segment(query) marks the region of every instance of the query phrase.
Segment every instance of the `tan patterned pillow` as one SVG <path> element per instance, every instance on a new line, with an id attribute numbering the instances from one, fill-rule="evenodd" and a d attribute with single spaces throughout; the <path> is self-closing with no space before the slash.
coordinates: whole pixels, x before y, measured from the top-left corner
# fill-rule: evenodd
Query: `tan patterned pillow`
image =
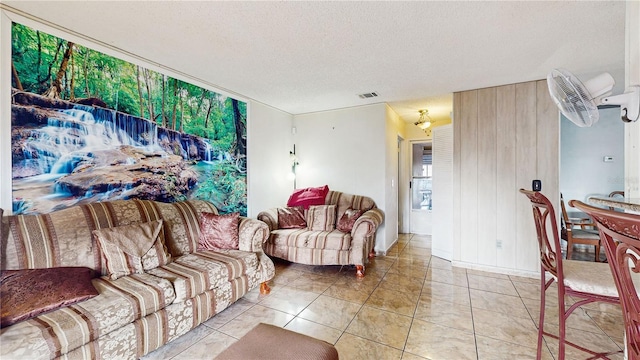
<path id="1" fill-rule="evenodd" d="M 108 274 L 114 280 L 127 275 L 142 272 L 167 264 L 171 261 L 171 256 L 166 249 L 162 220 L 103 229 L 93 231 L 93 235 L 96 237 L 106 264 Z"/>
<path id="2" fill-rule="evenodd" d="M 317 206 L 310 206 L 307 213 L 307 221 L 308 229 L 314 231 L 332 231 L 335 229 L 336 221 L 336 205 L 321 205 Z"/>

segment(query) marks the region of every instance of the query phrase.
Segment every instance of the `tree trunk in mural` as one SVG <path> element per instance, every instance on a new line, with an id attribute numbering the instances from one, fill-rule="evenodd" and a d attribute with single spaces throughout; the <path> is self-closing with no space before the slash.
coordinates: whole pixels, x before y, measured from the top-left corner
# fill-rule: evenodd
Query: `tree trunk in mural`
<path id="1" fill-rule="evenodd" d="M 136 74 L 137 86 L 139 102 L 139 115 L 140 117 L 144 117 L 144 113 L 143 109 L 144 109 L 143 103 L 143 99 L 140 81 L 140 67 L 136 65 Z"/>
<path id="2" fill-rule="evenodd" d="M 13 62 L 12 60 L 12 75 L 16 88 L 21 91 L 24 91 L 24 89 L 21 83 L 18 75 Z"/>
<path id="3" fill-rule="evenodd" d="M 66 73 L 66 70 L 73 50 L 74 42 L 68 42 L 67 49 L 64 54 L 60 67 L 53 82 L 51 86 L 43 95 L 50 98 L 56 99 L 60 98 L 60 94 L 62 90 L 62 80 Z"/>
<path id="4" fill-rule="evenodd" d="M 236 99 L 232 99 L 233 114 L 235 126 L 237 146 L 236 147 L 236 155 L 246 154 L 246 137 L 243 135 L 246 134 L 246 126 L 244 120 L 240 111 L 238 102 Z"/>
<path id="5" fill-rule="evenodd" d="M 57 46 L 53 60 L 49 63 L 48 70 L 46 78 L 44 78 L 40 84 L 43 89 L 43 91 L 46 90 L 46 83 L 49 82 L 52 77 L 53 65 L 56 63 L 61 50 L 64 43 L 62 39 L 61 38 L 58 42 Z"/>
<path id="6" fill-rule="evenodd" d="M 180 93 L 179 102 L 180 100 L 180 111 L 181 115 L 180 120 L 180 130 L 179 128 L 180 133 L 183 133 L 184 131 L 183 124 L 184 126 L 184 108 L 182 96 L 182 93 Z"/>
<path id="7" fill-rule="evenodd" d="M 150 120 L 155 121 L 155 117 L 153 104 L 152 97 L 152 88 L 151 81 L 153 80 L 148 70 L 147 69 L 143 69 L 143 73 L 145 81 L 146 90 L 147 90 L 148 103 L 149 117 Z"/>
<path id="8" fill-rule="evenodd" d="M 69 88 L 69 98 L 71 101 L 75 101 L 75 95 L 73 90 L 75 87 L 74 88 L 75 78 L 75 73 L 74 68 L 75 70 L 74 56 L 72 52 L 71 57 L 71 78 Z"/>
<path id="9" fill-rule="evenodd" d="M 85 81 L 85 93 L 87 98 L 91 96 L 90 92 L 88 75 L 89 61 L 89 51 L 85 51 L 84 59 L 83 64 L 83 73 Z"/>
<path id="10" fill-rule="evenodd" d="M 162 127 L 166 127 L 167 126 L 165 112 L 166 92 L 165 86 L 166 80 L 166 75 L 162 75 L 162 96 L 161 115 L 161 121 Z"/>
<path id="11" fill-rule="evenodd" d="M 171 126 L 173 130 L 176 130 L 176 117 L 177 105 L 177 101 L 176 99 L 178 91 L 177 86 L 177 79 L 173 79 L 173 98 L 174 98 L 172 114 L 172 121 Z"/>

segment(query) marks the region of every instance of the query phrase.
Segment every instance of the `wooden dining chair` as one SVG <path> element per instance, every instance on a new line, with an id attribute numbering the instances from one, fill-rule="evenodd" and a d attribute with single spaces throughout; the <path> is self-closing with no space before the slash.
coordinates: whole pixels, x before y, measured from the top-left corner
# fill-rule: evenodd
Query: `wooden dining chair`
<path id="1" fill-rule="evenodd" d="M 540 294 L 540 315 L 538 327 L 537 360 L 541 359 L 543 340 L 543 336 L 548 336 L 559 340 L 558 359 L 565 360 L 565 347 L 568 345 L 590 354 L 590 359 L 598 358 L 607 359 L 611 353 L 598 353 L 566 340 L 566 323 L 569 316 L 580 306 L 594 302 L 602 302 L 614 304 L 619 304 L 618 295 L 613 278 L 607 264 L 603 263 L 568 260 L 563 260 L 561 252 L 560 237 L 558 229 L 558 220 L 553 206 L 543 193 L 521 189 L 520 192 L 527 196 L 531 203 L 539 248 L 541 289 Z M 558 336 L 545 331 L 544 328 L 546 292 L 553 282 L 557 282 L 559 323 Z M 565 295 L 571 296 L 577 301 L 568 307 L 565 306 Z M 547 279 L 547 273 L 552 276 Z"/>
<path id="2" fill-rule="evenodd" d="M 608 197 L 613 198 L 618 198 L 623 199 L 625 196 L 625 192 L 623 191 L 611 191 L 613 192 L 609 193 Z M 609 209 L 611 210 L 615 210 L 615 208 L 610 206 Z"/>
<path id="3" fill-rule="evenodd" d="M 597 224 L 602 241 L 609 260 L 609 265 L 619 294 L 622 307 L 625 329 L 625 345 L 628 360 L 640 360 L 640 301 L 639 297 L 640 285 L 640 215 L 625 213 L 593 207 L 578 201 L 573 200 L 569 203 L 589 214 Z"/>
<path id="4" fill-rule="evenodd" d="M 595 261 L 600 262 L 600 250 L 601 246 L 600 237 L 593 221 L 588 217 L 573 218 L 569 217 L 561 193 L 561 199 L 562 221 L 564 225 L 563 234 L 562 238 L 567 240 L 566 259 L 570 259 L 573 251 L 573 246 L 577 244 L 590 245 L 595 246 Z"/>

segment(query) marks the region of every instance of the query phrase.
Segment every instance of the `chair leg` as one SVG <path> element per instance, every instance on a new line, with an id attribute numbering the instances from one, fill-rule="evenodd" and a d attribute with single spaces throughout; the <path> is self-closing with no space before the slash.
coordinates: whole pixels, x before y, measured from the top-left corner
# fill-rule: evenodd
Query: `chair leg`
<path id="1" fill-rule="evenodd" d="M 269 287 L 267 282 L 262 282 L 260 285 L 260 294 L 265 295 L 269 294 L 271 289 Z"/>
<path id="2" fill-rule="evenodd" d="M 600 244 L 596 245 L 595 246 L 595 262 L 600 262 Z"/>
<path id="3" fill-rule="evenodd" d="M 541 270 L 541 282 L 540 305 L 540 310 L 538 335 L 537 352 L 536 360 L 541 360 L 542 347 L 543 339 L 544 323 L 545 309 L 546 292 L 545 271 L 543 267 Z"/>
<path id="4" fill-rule="evenodd" d="M 558 355 L 558 360 L 565 360 L 565 352 L 566 348 L 565 344 L 566 336 L 566 315 L 564 294 L 560 294 L 560 291 L 558 295 L 559 315 L 559 327 L 558 332 L 559 330 L 558 342 L 559 346 Z"/>
<path id="5" fill-rule="evenodd" d="M 569 260 L 571 259 L 572 249 L 573 251 L 573 244 L 571 240 L 570 242 L 570 236 L 567 241 L 567 248 L 566 255 L 566 259 Z"/>

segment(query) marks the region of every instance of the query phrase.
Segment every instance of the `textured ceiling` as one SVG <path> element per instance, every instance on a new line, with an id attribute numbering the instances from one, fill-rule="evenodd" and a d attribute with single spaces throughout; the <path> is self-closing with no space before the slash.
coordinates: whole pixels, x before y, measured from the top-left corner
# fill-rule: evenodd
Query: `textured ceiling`
<path id="1" fill-rule="evenodd" d="M 451 110 L 452 92 L 541 79 L 554 67 L 564 67 L 579 75 L 624 69 L 624 35 L 625 3 L 620 1 L 594 2 L 557 1 L 533 2 L 253 2 L 124 1 L 2 1 L 5 5 L 175 70 L 292 114 L 306 113 L 386 101 L 405 121 L 416 121 L 419 109 L 428 108 L 433 118 L 448 117 Z M 380 94 L 378 98 L 362 100 L 356 94 L 374 91 Z"/>

